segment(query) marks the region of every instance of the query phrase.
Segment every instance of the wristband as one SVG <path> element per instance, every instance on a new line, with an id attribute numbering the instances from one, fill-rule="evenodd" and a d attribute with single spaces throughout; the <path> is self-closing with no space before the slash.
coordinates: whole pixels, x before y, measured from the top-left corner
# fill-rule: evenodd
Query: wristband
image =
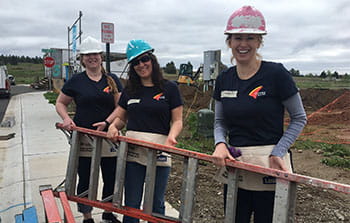
<path id="1" fill-rule="evenodd" d="M 107 129 L 110 125 L 110 122 L 109 122 L 106 120 L 103 121 L 106 123 L 106 124 Z"/>

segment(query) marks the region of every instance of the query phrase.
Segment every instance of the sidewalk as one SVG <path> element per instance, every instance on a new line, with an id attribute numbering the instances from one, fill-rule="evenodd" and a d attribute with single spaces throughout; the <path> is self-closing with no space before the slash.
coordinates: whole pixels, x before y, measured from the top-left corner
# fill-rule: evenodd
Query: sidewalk
<path id="1" fill-rule="evenodd" d="M 55 107 L 47 102 L 43 95 L 44 91 L 19 95 L 12 97 L 9 104 L 3 120 L 10 118 L 14 119 L 15 124 L 11 127 L 0 127 L 0 136 L 15 133 L 15 137 L 7 140 L 0 140 L 0 223 L 14 222 L 14 215 L 22 213 L 23 209 L 33 206 L 36 206 L 39 222 L 45 222 L 44 212 L 41 197 L 39 191 L 39 185 L 51 184 L 53 189 L 64 180 L 69 149 L 68 141 L 63 133 L 55 128 L 55 122 L 62 122 L 55 110 Z M 76 211 L 76 206 L 75 202 L 71 202 L 71 208 L 76 216 L 77 222 L 81 222 L 81 214 Z M 167 215 L 177 217 L 178 213 L 167 204 Z M 95 222 L 99 222 L 102 210 L 94 208 L 94 212 L 95 218 Z M 117 216 L 120 220 L 122 216 Z"/>

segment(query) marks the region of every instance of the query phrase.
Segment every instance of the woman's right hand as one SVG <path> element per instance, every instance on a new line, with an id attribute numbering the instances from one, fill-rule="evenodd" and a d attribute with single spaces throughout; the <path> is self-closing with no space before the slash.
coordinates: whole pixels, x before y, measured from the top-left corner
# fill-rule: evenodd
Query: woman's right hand
<path id="1" fill-rule="evenodd" d="M 235 160 L 234 156 L 233 158 L 232 156 L 227 148 L 226 144 L 224 143 L 218 143 L 215 148 L 215 150 L 213 154 L 212 155 L 212 162 L 216 165 L 221 166 L 225 166 L 225 159 L 227 158 L 231 160 Z"/>
<path id="2" fill-rule="evenodd" d="M 117 140 L 118 135 L 119 137 L 119 131 L 115 126 L 113 123 L 109 126 L 107 134 L 107 136 L 111 141 L 116 142 Z"/>
<path id="3" fill-rule="evenodd" d="M 74 127 L 76 126 L 73 120 L 69 117 L 68 117 L 64 119 L 63 122 L 63 128 L 67 130 L 71 130 L 73 126 Z"/>

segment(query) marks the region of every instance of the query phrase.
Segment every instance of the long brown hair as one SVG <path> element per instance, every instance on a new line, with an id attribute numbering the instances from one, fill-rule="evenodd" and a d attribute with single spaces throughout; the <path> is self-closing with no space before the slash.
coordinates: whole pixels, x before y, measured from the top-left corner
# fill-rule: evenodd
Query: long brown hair
<path id="1" fill-rule="evenodd" d="M 152 82 L 156 88 L 160 91 L 164 91 L 164 83 L 167 79 L 164 79 L 162 69 L 161 69 L 159 64 L 155 55 L 151 53 L 147 54 L 151 57 L 152 67 L 152 72 L 151 76 L 152 78 Z M 129 95 L 135 94 L 142 86 L 141 79 L 137 73 L 136 72 L 133 65 L 132 67 L 131 63 L 129 66 L 128 77 L 129 77 L 127 81 L 126 87 L 125 87 Z"/>

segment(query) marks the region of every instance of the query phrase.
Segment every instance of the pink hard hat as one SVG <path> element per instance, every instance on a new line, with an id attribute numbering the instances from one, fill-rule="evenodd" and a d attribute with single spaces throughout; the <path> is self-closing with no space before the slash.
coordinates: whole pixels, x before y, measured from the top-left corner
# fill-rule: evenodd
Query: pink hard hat
<path id="1" fill-rule="evenodd" d="M 224 33 L 227 34 L 238 34 L 242 33 L 251 34 L 266 34 L 265 21 L 265 20 L 261 12 L 251 6 L 243 6 L 243 7 L 233 13 L 230 17 L 227 23 L 226 29 Z"/>

